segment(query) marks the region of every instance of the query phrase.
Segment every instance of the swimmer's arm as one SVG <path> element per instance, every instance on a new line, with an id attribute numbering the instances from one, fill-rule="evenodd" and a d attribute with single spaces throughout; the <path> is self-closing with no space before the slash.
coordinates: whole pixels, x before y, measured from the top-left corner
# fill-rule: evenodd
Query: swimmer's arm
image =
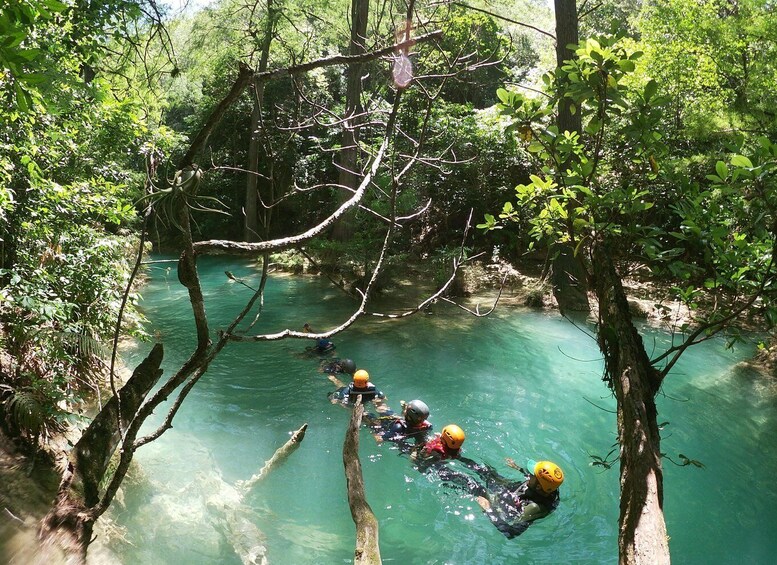
<path id="1" fill-rule="evenodd" d="M 329 376 L 328 374 L 328 378 L 336 387 L 341 388 L 347 386 L 335 376 L 330 374 Z"/>
<path id="2" fill-rule="evenodd" d="M 376 408 L 376 411 L 383 414 L 390 412 L 390 408 L 386 402 L 386 397 L 384 396 L 380 397 L 376 396 L 372 401 Z"/>
<path id="3" fill-rule="evenodd" d="M 491 505 L 490 501 L 486 498 L 482 496 L 476 496 L 476 501 L 479 505 L 484 511 L 488 511 L 491 509 Z"/>
<path id="4" fill-rule="evenodd" d="M 505 461 L 506 461 L 507 466 L 508 466 L 526 475 L 530 474 L 523 468 L 517 464 L 515 462 L 513 459 L 508 457 Z"/>

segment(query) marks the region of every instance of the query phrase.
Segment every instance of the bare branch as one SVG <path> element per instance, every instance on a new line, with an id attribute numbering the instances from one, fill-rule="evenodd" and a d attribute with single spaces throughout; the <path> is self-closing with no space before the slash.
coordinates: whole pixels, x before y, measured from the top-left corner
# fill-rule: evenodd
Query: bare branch
<path id="1" fill-rule="evenodd" d="M 519 26 L 525 27 L 533 30 L 554 40 L 555 42 L 556 38 L 555 35 L 529 24 L 511 19 L 480 8 L 477 8 L 461 2 L 453 1 L 451 4 L 460 6 L 473 11 L 484 13 L 494 18 L 509 22 Z"/>

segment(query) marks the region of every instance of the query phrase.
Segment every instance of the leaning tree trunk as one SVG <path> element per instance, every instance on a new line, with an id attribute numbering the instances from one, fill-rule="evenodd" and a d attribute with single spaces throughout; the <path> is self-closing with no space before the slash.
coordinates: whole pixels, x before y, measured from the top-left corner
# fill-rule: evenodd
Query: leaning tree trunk
<path id="1" fill-rule="evenodd" d="M 343 459 L 345 470 L 349 505 L 356 528 L 356 544 L 354 558 L 354 565 L 378 565 L 382 563 L 379 547 L 379 531 L 377 519 L 366 500 L 362 470 L 358 454 L 359 446 L 359 434 L 364 408 L 359 401 L 353 411 L 346 434 L 343 450 Z"/>
<path id="2" fill-rule="evenodd" d="M 641 337 L 633 325 L 622 283 L 603 242 L 597 242 L 593 247 L 593 283 L 599 303 L 598 341 L 605 360 L 605 379 L 615 394 L 617 402 L 618 437 L 620 445 L 620 474 L 619 563 L 631 565 L 659 565 L 671 563 L 663 508 L 663 480 L 657 410 L 655 400 L 662 378 L 650 363 Z"/>
<path id="3" fill-rule="evenodd" d="M 99 502 L 99 486 L 104 477 L 111 458 L 121 440 L 122 433 L 130 423 L 151 388 L 155 385 L 162 373 L 160 366 L 163 356 L 163 347 L 158 343 L 135 370 L 125 386 L 104 406 L 78 441 L 71 453 L 54 504 L 42 522 L 40 536 L 46 546 L 54 551 L 62 552 L 67 563 L 85 563 L 87 549 L 92 537 L 93 519 L 89 510 Z"/>

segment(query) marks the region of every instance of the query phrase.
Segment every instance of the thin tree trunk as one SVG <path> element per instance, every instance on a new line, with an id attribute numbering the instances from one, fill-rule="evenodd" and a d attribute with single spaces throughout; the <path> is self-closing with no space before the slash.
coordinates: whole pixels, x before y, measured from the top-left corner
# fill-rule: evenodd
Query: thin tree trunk
<path id="1" fill-rule="evenodd" d="M 573 59 L 575 55 L 573 50 L 569 49 L 567 45 L 575 45 L 579 42 L 578 23 L 578 17 L 576 5 L 576 0 L 554 0 L 556 27 L 556 51 L 557 65 L 560 69 L 565 60 Z M 581 132 L 581 117 L 579 111 L 572 113 L 571 100 L 563 97 L 559 103 L 557 124 L 560 132 L 568 131 L 573 132 Z"/>
<path id="2" fill-rule="evenodd" d="M 163 356 L 162 344 L 157 344 L 118 393 L 120 401 L 114 397 L 106 404 L 81 437 L 72 451 L 54 503 L 41 524 L 40 536 L 45 546 L 57 552 L 62 551 L 67 563 L 85 563 L 87 549 L 92 537 L 93 521 L 87 511 L 99 502 L 99 486 L 107 470 L 109 461 L 121 439 L 121 430 L 117 429 L 119 405 L 121 413 L 121 427 L 126 429 L 149 391 L 157 382 L 162 373 L 160 366 Z"/>
<path id="3" fill-rule="evenodd" d="M 605 378 L 617 397 L 618 435 L 620 446 L 620 478 L 621 498 L 619 522 L 619 562 L 625 565 L 661 565 L 671 563 L 663 507 L 663 480 L 659 432 L 655 399 L 662 380 L 659 372 L 651 365 L 641 337 L 633 325 L 621 280 L 602 241 L 593 245 L 594 288 L 599 301 L 599 315 L 598 342 L 605 359 Z"/>
<path id="4" fill-rule="evenodd" d="M 361 81 L 362 63 L 356 62 L 349 65 L 347 71 L 347 78 L 345 118 L 340 159 L 339 184 L 347 188 L 341 189 L 339 203 L 342 204 L 350 198 L 359 183 L 358 164 L 359 129 L 361 120 L 358 116 L 362 111 L 361 100 Z M 369 0 L 352 0 L 351 13 L 351 35 L 349 51 L 349 55 L 360 55 L 366 52 L 366 38 L 369 7 Z M 335 224 L 333 231 L 333 238 L 339 241 L 346 241 L 350 239 L 353 233 L 352 214 L 348 213 Z"/>
<path id="5" fill-rule="evenodd" d="M 553 291 L 560 310 L 564 314 L 570 311 L 579 312 L 590 312 L 590 307 L 587 294 L 587 276 L 581 260 L 575 256 L 573 245 L 559 244 L 554 251 L 557 253 L 552 263 L 552 273 Z M 554 0 L 556 27 L 556 49 L 557 67 L 561 68 L 565 61 L 575 58 L 575 52 L 567 46 L 578 44 L 578 16 L 575 0 Z M 557 110 L 556 124 L 560 132 L 580 132 L 582 128 L 580 111 L 573 112 L 571 100 L 565 97 L 560 97 Z M 563 171 L 568 168 L 568 163 L 558 163 L 559 168 Z M 567 209 L 574 207 L 574 202 L 568 202 Z M 565 86 L 563 80 L 558 86 L 563 90 Z M 570 233 L 574 232 L 569 225 Z"/>
<path id="6" fill-rule="evenodd" d="M 245 208 L 244 241 L 253 242 L 258 240 L 258 184 L 259 160 L 261 144 L 262 110 L 265 81 L 261 81 L 254 77 L 252 86 L 254 91 L 254 103 L 251 115 L 250 128 L 251 135 L 249 145 L 247 168 L 249 172 L 247 176 L 245 200 Z M 271 45 L 275 28 L 275 24 L 280 10 L 275 7 L 272 0 L 267 0 L 267 8 L 265 34 L 262 43 L 260 59 L 258 67 L 258 73 L 262 73 L 267 70 Z"/>

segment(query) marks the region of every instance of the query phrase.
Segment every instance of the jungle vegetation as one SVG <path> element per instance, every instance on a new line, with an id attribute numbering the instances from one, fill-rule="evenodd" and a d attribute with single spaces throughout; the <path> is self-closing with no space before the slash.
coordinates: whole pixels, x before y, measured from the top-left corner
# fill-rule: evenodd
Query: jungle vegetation
<path id="1" fill-rule="evenodd" d="M 608 0 L 600 3 L 529 0 L 482 2 L 219 0 L 193 12 L 175 13 L 157 0 L 9 0 L 0 13 L 0 267 L 0 413 L 7 432 L 35 446 L 67 426 L 86 426 L 85 401 L 115 395 L 115 345 L 122 336 L 143 337 L 143 320 L 137 309 L 139 248 L 179 253 L 179 280 L 189 290 L 198 337 L 189 362 L 163 385 L 164 395 L 177 395 L 177 407 L 217 353 L 236 337 L 227 328 L 212 342 L 196 271 L 197 254 L 219 253 L 263 258 L 265 269 L 273 252 L 295 265 L 308 261 L 355 297 L 354 318 L 364 314 L 370 295 L 391 282 L 401 266 L 433 259 L 441 294 L 450 291 L 457 266 L 474 257 L 575 265 L 578 283 L 597 304 L 597 339 L 605 358 L 604 380 L 618 400 L 621 479 L 620 560 L 628 564 L 670 561 L 663 515 L 660 438 L 654 401 L 663 379 L 686 347 L 733 327 L 745 313 L 767 332 L 777 318 L 772 298 L 775 286 L 777 123 L 775 96 L 777 29 L 772 0 Z M 86 486 L 77 490 L 67 476 L 44 532 L 68 526 L 77 555 L 85 556 L 93 522 L 107 509 L 137 449 L 163 432 L 136 438 L 142 420 L 163 398 L 145 396 L 159 375 L 160 346 L 138 371 L 144 383 L 113 407 L 96 432 L 108 456 L 121 444 L 121 462 L 113 472 L 71 454 L 72 471 Z M 629 276 L 657 281 L 698 314 L 669 352 L 650 359 L 631 320 L 621 284 Z M 292 330 L 256 340 L 311 337 Z M 261 304 L 261 288 L 235 322 Z M 326 337 L 346 328 L 352 320 L 319 334 Z"/>

